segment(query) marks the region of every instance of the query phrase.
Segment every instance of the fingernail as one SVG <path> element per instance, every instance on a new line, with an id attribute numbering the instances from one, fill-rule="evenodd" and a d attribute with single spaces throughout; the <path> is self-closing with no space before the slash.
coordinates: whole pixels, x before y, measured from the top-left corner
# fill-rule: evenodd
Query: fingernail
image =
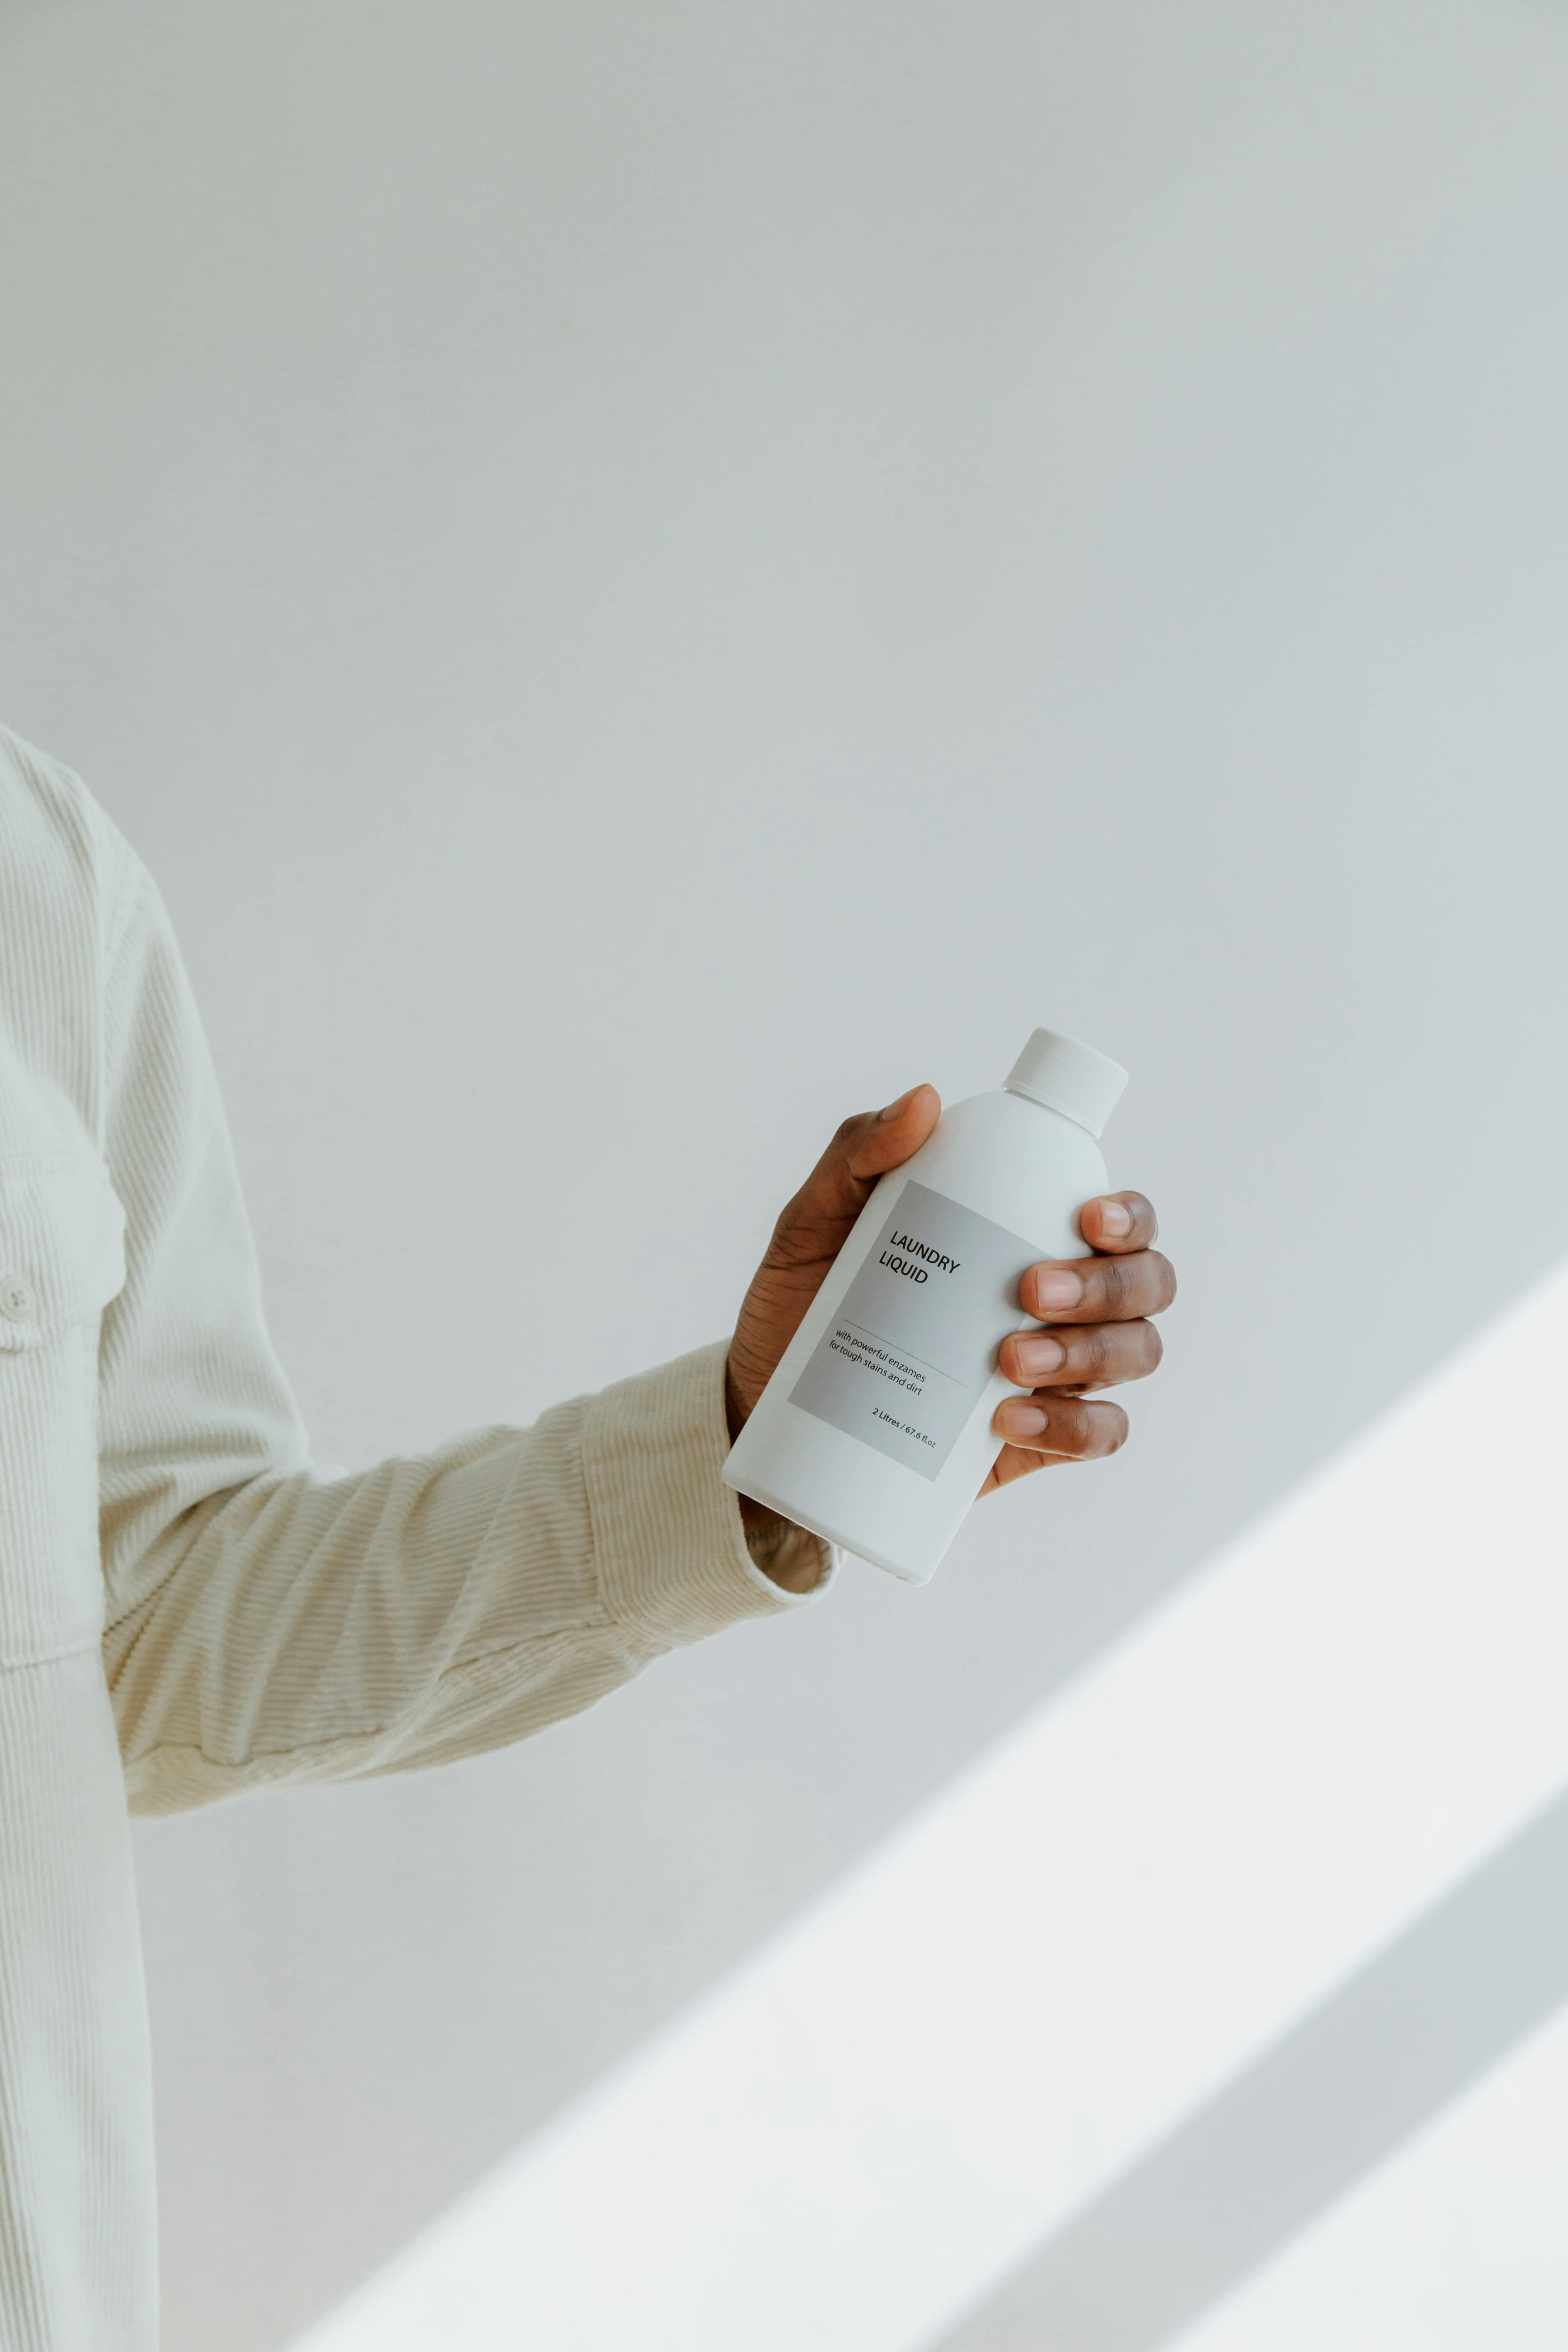
<path id="1" fill-rule="evenodd" d="M 1024 1375 L 1030 1379 L 1052 1371 L 1065 1360 L 1066 1351 L 1061 1343 L 1048 1336 L 1032 1336 L 1015 1341 L 1015 1355 Z"/>
<path id="2" fill-rule="evenodd" d="M 1047 1414 L 1037 1406 L 1023 1402 L 1009 1402 L 999 1407 L 996 1416 L 996 1425 L 1005 1436 L 1019 1437 L 1038 1434 L 1047 1427 Z"/>
<path id="3" fill-rule="evenodd" d="M 1080 1303 L 1083 1294 L 1082 1277 L 1067 1266 L 1054 1266 L 1037 1273 L 1033 1281 L 1037 1312 L 1047 1313 L 1069 1309 Z"/>
<path id="4" fill-rule="evenodd" d="M 1131 1232 L 1133 1220 L 1131 1209 L 1123 1202 L 1113 1200 L 1102 1200 L 1099 1202 L 1100 1232 L 1108 1238 L 1123 1238 Z"/>
<path id="5" fill-rule="evenodd" d="M 888 1122 L 895 1118 L 908 1104 L 916 1089 L 910 1088 L 881 1110 L 879 1116 L 879 1122 Z"/>

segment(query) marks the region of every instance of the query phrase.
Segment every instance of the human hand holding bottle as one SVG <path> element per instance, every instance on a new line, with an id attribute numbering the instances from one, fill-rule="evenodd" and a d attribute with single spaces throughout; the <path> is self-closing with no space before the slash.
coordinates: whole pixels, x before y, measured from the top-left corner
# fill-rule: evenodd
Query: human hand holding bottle
<path id="1" fill-rule="evenodd" d="M 1096 1401 L 1096 1392 L 1147 1374 L 1160 1363 L 1163 1344 L 1151 1318 L 1172 1303 L 1177 1285 L 1170 1262 L 1155 1248 L 1156 1213 L 1142 1194 L 1126 1191 L 1089 1201 L 1079 1213 L 1081 1236 L 1095 1255 L 1032 1265 L 1019 1281 L 1020 1305 L 1037 1322 L 1003 1341 L 997 1369 L 1029 1395 L 1003 1400 L 992 1423 L 1001 1449 L 979 1492 L 985 1494 L 1042 1466 L 1099 1458 L 1117 1451 L 1128 1436 L 1128 1416 L 1118 1403 Z M 742 1306 L 728 1360 L 727 1398 L 731 1438 L 739 1433 L 880 1178 L 910 1159 L 931 1137 L 942 1109 L 935 1088 L 921 1084 L 878 1113 L 861 1114 L 843 1123 L 804 1185 L 784 1211 Z M 770 1524 L 775 1515 L 743 1496 L 740 1504 L 747 1530 Z"/>

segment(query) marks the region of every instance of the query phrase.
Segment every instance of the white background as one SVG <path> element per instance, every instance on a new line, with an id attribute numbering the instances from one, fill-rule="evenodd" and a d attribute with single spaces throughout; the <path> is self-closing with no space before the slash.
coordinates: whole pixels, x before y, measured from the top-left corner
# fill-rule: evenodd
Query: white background
<path id="1" fill-rule="evenodd" d="M 264 1801 L 149 1829 L 140 1845 L 160 2075 L 170 2352 L 277 2347 L 586 2083 L 715 1979 L 1559 1253 L 1563 1152 L 1561 971 L 1568 610 L 1568 23 L 1555 5 L 989 0 L 943 9 L 867 0 L 237 5 L 14 0 L 1 8 L 0 710 L 80 770 L 157 871 L 183 936 L 225 1081 L 279 1341 L 324 1460 L 354 1464 L 539 1406 L 722 1332 L 776 1209 L 839 1118 L 929 1076 L 951 1097 L 994 1083 L 1037 1020 L 1089 1037 L 1134 1073 L 1106 1141 L 1114 1176 L 1156 1195 L 1184 1288 L 1126 1456 L 986 1507 L 925 1595 L 861 1572 L 820 1613 L 728 1637 L 529 1749 L 399 1785 Z"/>

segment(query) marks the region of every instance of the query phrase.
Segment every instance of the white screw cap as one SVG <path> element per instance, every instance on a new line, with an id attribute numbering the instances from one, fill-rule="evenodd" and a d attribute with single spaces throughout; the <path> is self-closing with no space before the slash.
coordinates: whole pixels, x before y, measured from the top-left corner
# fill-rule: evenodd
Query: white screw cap
<path id="1" fill-rule="evenodd" d="M 1035 1030 L 1005 1081 L 1005 1088 L 1024 1095 L 1071 1118 L 1098 1139 L 1127 1083 L 1128 1074 L 1121 1066 L 1089 1045 L 1044 1026 Z"/>

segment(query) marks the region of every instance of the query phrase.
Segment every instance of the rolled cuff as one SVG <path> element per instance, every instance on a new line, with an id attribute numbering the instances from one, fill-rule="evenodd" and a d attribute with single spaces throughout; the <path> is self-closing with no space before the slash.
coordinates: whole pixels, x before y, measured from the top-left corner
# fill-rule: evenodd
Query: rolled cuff
<path id="1" fill-rule="evenodd" d="M 603 1604 L 639 1643 L 656 1652 L 692 1643 L 742 1619 L 777 1614 L 816 1602 L 837 1579 L 839 1553 L 815 1537 L 824 1562 L 819 1582 L 805 1592 L 788 1592 L 763 1572 L 748 1551 L 737 1496 L 719 1475 L 730 1446 L 724 1394 L 727 1342 L 720 1341 L 605 1390 L 589 1402 L 583 1432 L 583 1466 Z"/>

